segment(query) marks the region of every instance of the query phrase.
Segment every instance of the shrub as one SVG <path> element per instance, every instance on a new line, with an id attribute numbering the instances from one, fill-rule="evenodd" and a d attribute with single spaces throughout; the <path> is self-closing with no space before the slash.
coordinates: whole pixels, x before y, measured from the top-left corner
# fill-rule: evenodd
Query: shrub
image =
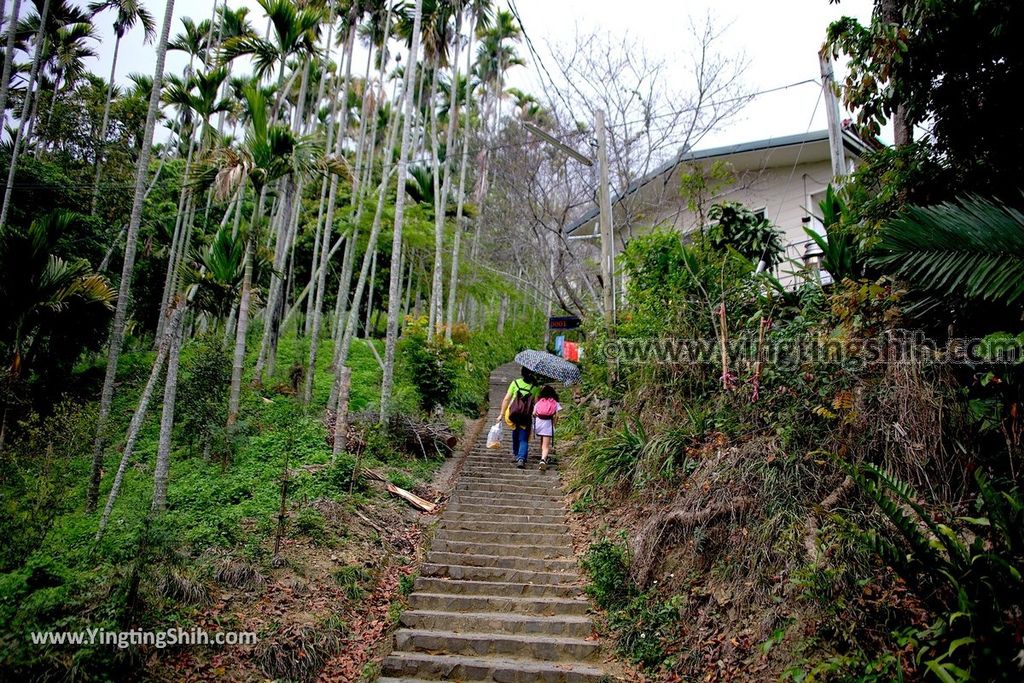
<path id="1" fill-rule="evenodd" d="M 632 661 L 654 670 L 666 662 L 666 643 L 674 643 L 678 638 L 676 623 L 679 615 L 679 595 L 664 601 L 651 593 L 641 593 L 630 578 L 628 554 L 623 545 L 605 539 L 590 546 L 581 563 L 591 579 L 586 591 L 598 604 L 609 611 L 609 625 L 615 632 L 619 651 Z"/>
<path id="2" fill-rule="evenodd" d="M 183 370 L 183 380 L 179 383 L 176 407 L 179 415 L 183 433 L 188 441 L 190 453 L 197 441 L 206 455 L 217 445 L 221 456 L 232 450 L 222 427 L 226 414 L 227 392 L 211 388 L 225 387 L 230 380 L 231 360 L 218 335 L 211 334 L 200 338 L 186 354 Z"/>
<path id="3" fill-rule="evenodd" d="M 779 263 L 784 249 L 781 240 L 782 232 L 764 217 L 759 218 L 750 210 L 736 202 L 722 202 L 712 206 L 707 215 L 715 222 L 709 232 L 710 243 L 719 250 L 734 249 L 755 264 L 763 260 L 769 269 Z"/>
<path id="4" fill-rule="evenodd" d="M 408 327 L 403 339 L 401 352 L 410 371 L 412 380 L 420 393 L 423 409 L 431 413 L 436 408 L 447 404 L 455 385 L 458 372 L 458 366 L 466 360 L 465 355 L 454 343 L 447 341 L 443 335 L 436 335 L 430 341 L 421 322 L 415 322 Z"/>
<path id="5" fill-rule="evenodd" d="M 590 546 L 582 560 L 583 567 L 589 576 L 591 582 L 585 590 L 600 606 L 606 609 L 620 606 L 629 598 L 633 591 L 629 575 L 627 552 L 623 546 L 608 540 L 602 540 Z"/>

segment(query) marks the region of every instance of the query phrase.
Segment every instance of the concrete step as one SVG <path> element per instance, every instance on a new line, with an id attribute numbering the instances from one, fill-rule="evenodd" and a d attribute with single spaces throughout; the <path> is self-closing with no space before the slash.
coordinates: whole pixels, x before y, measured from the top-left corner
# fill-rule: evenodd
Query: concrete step
<path id="1" fill-rule="evenodd" d="M 563 523 L 552 523 L 523 521 L 518 517 L 510 517 L 497 521 L 453 519 L 444 514 L 441 523 L 441 528 L 453 530 L 482 531 L 496 532 L 500 531 L 517 532 L 529 532 L 564 535 L 568 535 L 568 526 Z"/>
<path id="2" fill-rule="evenodd" d="M 583 639 L 555 636 L 517 634 L 463 633 L 417 629 L 399 629 L 395 634 L 395 649 L 410 652 L 440 653 L 472 656 L 525 657 L 543 661 L 585 661 L 597 653 L 597 644 Z"/>
<path id="3" fill-rule="evenodd" d="M 549 570 L 494 566 L 461 564 L 457 562 L 437 562 L 428 560 L 421 568 L 421 575 L 434 578 L 446 578 L 452 580 L 490 581 L 499 582 L 530 583 L 536 585 L 579 586 L 583 583 L 575 569 L 559 568 L 553 571 Z M 447 553 L 443 554 L 452 557 L 465 557 L 461 555 Z"/>
<path id="4" fill-rule="evenodd" d="M 552 511 L 564 511 L 563 499 L 552 496 L 537 496 L 530 494 L 509 493 L 505 494 L 499 494 L 483 491 L 456 491 L 451 500 L 480 505 L 502 505 L 515 508 L 521 511 L 543 509 L 547 512 Z"/>
<path id="5" fill-rule="evenodd" d="M 538 458 L 530 458 L 523 469 L 518 468 L 511 461 L 491 464 L 475 463 L 467 463 L 462 472 L 464 474 L 470 475 L 474 474 L 483 476 L 492 475 L 499 475 L 533 477 L 544 477 L 554 480 L 558 480 L 558 471 L 556 467 L 549 464 L 548 470 L 541 472 Z"/>
<path id="6" fill-rule="evenodd" d="M 511 597 L 554 597 L 571 598 L 580 597 L 582 593 L 581 587 L 542 583 L 463 580 L 419 576 L 415 582 L 413 590 L 422 592 L 476 595 L 499 595 Z"/>
<path id="7" fill-rule="evenodd" d="M 573 615 L 585 615 L 589 608 L 587 600 L 555 597 L 509 597 L 493 595 L 469 595 L 422 593 L 414 592 L 409 597 L 410 607 L 417 610 L 453 612 L 491 612 L 524 614 L 550 616 Z"/>
<path id="8" fill-rule="evenodd" d="M 499 556 L 514 556 L 538 559 L 553 559 L 564 558 L 568 559 L 574 557 L 572 549 L 561 546 L 529 545 L 514 545 L 475 543 L 435 539 L 431 547 L 431 551 L 454 553 Z"/>
<path id="9" fill-rule="evenodd" d="M 460 483 L 486 483 L 519 484 L 549 487 L 560 483 L 556 474 L 550 470 L 545 472 L 525 470 L 521 471 L 517 470 L 510 471 L 498 470 L 487 471 L 477 470 L 463 471 L 460 477 Z"/>
<path id="10" fill-rule="evenodd" d="M 506 516 L 506 518 L 543 516 L 565 518 L 565 511 L 563 506 L 559 504 L 545 505 L 543 509 L 528 508 L 515 504 L 504 504 L 494 499 L 483 499 L 488 502 L 478 502 L 467 496 L 460 496 L 450 500 L 446 508 L 445 515 L 455 512 L 459 512 Z"/>
<path id="11" fill-rule="evenodd" d="M 575 560 L 549 559 L 539 559 L 516 556 L 491 556 L 487 555 L 452 553 L 429 551 L 426 559 L 428 563 L 498 568 L 505 569 L 520 569 L 544 572 L 576 572 L 577 564 Z"/>
<path id="12" fill-rule="evenodd" d="M 401 623 L 408 628 L 427 630 L 444 630 L 464 633 L 514 634 L 555 636 L 577 638 L 586 638 L 593 633 L 593 626 L 589 617 L 583 616 L 565 615 L 552 617 L 503 613 L 474 613 L 470 614 L 422 610 L 405 610 L 401 616 Z"/>
<path id="13" fill-rule="evenodd" d="M 557 534 L 535 533 L 527 531 L 494 532 L 482 531 L 455 530 L 441 527 L 435 534 L 435 539 L 441 539 L 471 543 L 509 545 L 515 546 L 536 545 L 563 547 L 571 554 L 572 548 L 567 534 Z"/>
<path id="14" fill-rule="evenodd" d="M 475 468 L 491 468 L 503 471 L 509 471 L 523 473 L 538 473 L 537 468 L 521 470 L 515 467 L 516 463 L 509 452 L 497 457 L 477 457 L 469 456 L 464 462 L 464 470 L 469 470 Z M 527 462 L 528 465 L 539 465 L 540 461 L 540 453 L 532 453 L 528 455 Z M 554 465 L 550 461 L 548 465 Z"/>
<path id="15" fill-rule="evenodd" d="M 455 491 L 470 491 L 476 493 L 488 492 L 501 493 L 513 493 L 517 495 L 525 494 L 540 497 L 552 497 L 562 499 L 560 489 L 554 486 L 536 485 L 529 483 L 511 483 L 488 481 L 460 482 L 456 487 Z"/>
<path id="16" fill-rule="evenodd" d="M 607 677 L 600 668 L 587 664 L 575 664 L 560 662 L 540 662 L 521 659 L 451 655 L 436 655 L 420 653 L 395 652 L 384 660 L 383 673 L 389 676 L 412 676 L 427 680 L 468 681 L 500 681 L 504 683 L 599 683 Z"/>
<path id="17" fill-rule="evenodd" d="M 455 522 L 459 523 L 463 522 L 472 523 L 476 522 L 485 523 L 503 523 L 514 520 L 515 523 L 524 524 L 541 524 L 564 525 L 564 513 L 546 515 L 532 514 L 523 514 L 519 508 L 514 508 L 515 512 L 508 510 L 498 513 L 492 513 L 461 509 L 454 509 L 449 507 L 442 516 L 442 521 L 445 525 Z"/>

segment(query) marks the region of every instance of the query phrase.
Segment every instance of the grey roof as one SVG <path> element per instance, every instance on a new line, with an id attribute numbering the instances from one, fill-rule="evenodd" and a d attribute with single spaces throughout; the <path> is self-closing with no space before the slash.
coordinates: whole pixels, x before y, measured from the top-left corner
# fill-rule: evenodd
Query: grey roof
<path id="1" fill-rule="evenodd" d="M 665 173 L 672 170 L 681 163 L 764 150 L 828 140 L 828 130 L 822 130 L 799 134 L 779 137 L 689 152 L 685 148 L 675 157 L 644 176 L 631 182 L 624 193 L 613 198 L 613 205 L 620 202 Z M 867 145 L 848 130 L 843 130 L 844 146 L 860 156 L 868 149 Z M 599 216 L 599 208 L 595 205 L 592 209 L 571 224 L 565 232 L 570 235 Z"/>

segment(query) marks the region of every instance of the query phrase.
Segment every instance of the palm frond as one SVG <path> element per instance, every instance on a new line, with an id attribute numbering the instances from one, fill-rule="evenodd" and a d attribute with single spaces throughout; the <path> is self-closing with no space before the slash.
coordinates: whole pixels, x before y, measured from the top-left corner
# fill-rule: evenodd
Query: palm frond
<path id="1" fill-rule="evenodd" d="M 252 58 L 255 73 L 261 77 L 272 70 L 279 57 L 279 53 L 273 44 L 257 36 L 249 35 L 231 37 L 224 42 L 219 52 L 219 64 L 224 64 L 240 57 L 247 56 Z"/>
<path id="2" fill-rule="evenodd" d="M 907 281 L 911 286 L 933 296 L 986 301 L 1010 305 L 1018 304 L 1024 294 L 1024 214 L 997 201 L 974 197 L 927 207 L 913 207 L 903 216 L 892 221 L 883 228 L 877 250 L 870 260 L 871 264 Z"/>

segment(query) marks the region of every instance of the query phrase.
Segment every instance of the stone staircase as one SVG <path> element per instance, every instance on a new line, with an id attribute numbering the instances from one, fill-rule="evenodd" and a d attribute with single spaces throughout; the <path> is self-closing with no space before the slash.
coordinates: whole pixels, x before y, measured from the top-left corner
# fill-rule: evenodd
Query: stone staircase
<path id="1" fill-rule="evenodd" d="M 565 519 L 559 476 L 555 468 L 539 473 L 539 443 L 532 441 L 528 469 L 515 470 L 508 442 L 502 449 L 489 450 L 485 447 L 487 431 L 495 421 L 504 391 L 520 369 L 515 365 L 505 365 L 491 375 L 490 412 L 479 439 L 468 455 L 452 498 L 442 516 L 436 535 L 394 639 L 394 650 L 383 662 L 381 682 L 454 681 L 478 681 L 578 683 L 614 680 L 604 668 L 590 618 Z"/>

